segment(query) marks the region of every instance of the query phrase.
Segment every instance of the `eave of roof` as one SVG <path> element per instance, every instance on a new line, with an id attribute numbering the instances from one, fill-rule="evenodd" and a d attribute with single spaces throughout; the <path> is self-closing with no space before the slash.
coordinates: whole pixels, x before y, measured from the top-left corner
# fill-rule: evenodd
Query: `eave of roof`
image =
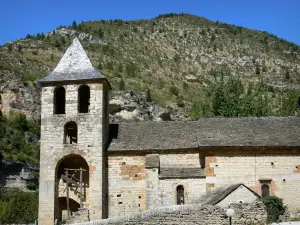
<path id="1" fill-rule="evenodd" d="M 244 146 L 253 147 L 283 147 L 300 147 L 300 117 L 241 117 L 239 118 L 203 118 L 198 121 L 191 121 L 185 122 L 181 121 L 161 122 L 131 122 L 116 124 L 114 130 L 111 131 L 113 134 L 112 140 L 108 148 L 109 152 L 138 150 L 187 149 L 191 149 L 207 147 L 246 147 Z"/>

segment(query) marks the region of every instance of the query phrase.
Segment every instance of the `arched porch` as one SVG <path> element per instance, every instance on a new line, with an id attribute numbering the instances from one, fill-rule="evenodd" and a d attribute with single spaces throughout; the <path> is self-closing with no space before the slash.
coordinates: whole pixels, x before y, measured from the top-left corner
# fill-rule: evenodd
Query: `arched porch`
<path id="1" fill-rule="evenodd" d="M 71 154 L 63 158 L 58 162 L 56 167 L 55 188 L 55 218 L 61 221 L 66 219 L 73 215 L 77 211 L 82 208 L 88 208 L 89 198 L 89 167 L 85 159 L 79 155 Z"/>

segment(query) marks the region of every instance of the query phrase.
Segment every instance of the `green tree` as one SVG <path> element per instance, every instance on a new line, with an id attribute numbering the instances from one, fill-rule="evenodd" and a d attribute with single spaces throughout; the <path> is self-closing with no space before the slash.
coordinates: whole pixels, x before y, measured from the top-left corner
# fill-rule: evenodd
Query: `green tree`
<path id="1" fill-rule="evenodd" d="M 151 102 L 152 101 L 152 97 L 151 94 L 150 89 L 147 89 L 146 96 L 146 101 Z"/>
<path id="2" fill-rule="evenodd" d="M 285 79 L 288 80 L 290 79 L 290 75 L 289 71 L 286 71 L 285 75 Z"/>
<path id="3" fill-rule="evenodd" d="M 100 37 L 101 39 L 104 37 L 104 33 L 101 27 L 99 27 L 98 32 L 99 39 Z"/>
<path id="4" fill-rule="evenodd" d="M 75 29 L 76 29 L 77 25 L 76 21 L 74 20 L 72 23 L 72 28 Z"/>
<path id="5" fill-rule="evenodd" d="M 123 71 L 123 66 L 121 62 L 118 66 L 118 72 L 122 73 Z"/>
<path id="6" fill-rule="evenodd" d="M 255 69 L 255 72 L 257 75 L 260 74 L 260 69 L 258 65 L 257 65 Z"/>
<path id="7" fill-rule="evenodd" d="M 53 61 L 54 61 L 54 54 L 52 52 L 50 55 L 50 60 Z"/>
<path id="8" fill-rule="evenodd" d="M 125 83 L 122 77 L 119 84 L 119 89 L 121 90 L 125 90 Z"/>
<path id="9" fill-rule="evenodd" d="M 22 46 L 20 45 L 17 46 L 17 50 L 20 54 L 22 51 Z"/>
<path id="10" fill-rule="evenodd" d="M 267 196 L 269 197 L 265 197 L 262 199 L 264 204 L 265 204 L 268 216 L 268 218 L 267 216 L 268 222 L 276 222 L 279 218 L 279 216 L 283 214 L 285 211 L 285 206 L 284 208 L 282 199 L 279 198 L 275 196 Z"/>
<path id="11" fill-rule="evenodd" d="M 111 62 L 107 62 L 106 67 L 108 70 L 113 70 L 113 63 Z"/>
<path id="12" fill-rule="evenodd" d="M 8 44 L 7 45 L 8 51 L 11 52 L 12 52 L 13 48 L 12 44 L 10 43 Z"/>
<path id="13" fill-rule="evenodd" d="M 103 67 L 101 62 L 99 62 L 97 67 L 99 70 L 103 70 Z"/>
<path id="14" fill-rule="evenodd" d="M 126 72 L 129 77 L 135 77 L 137 72 L 137 68 L 135 64 L 131 62 L 132 63 L 127 64 L 126 67 Z"/>
<path id="15" fill-rule="evenodd" d="M 169 89 L 170 93 L 176 96 L 180 95 L 179 94 L 179 91 L 177 87 L 173 86 L 172 85 Z"/>
<path id="16" fill-rule="evenodd" d="M 32 223 L 37 218 L 38 208 L 38 192 L 24 192 L 17 189 L 7 190 L 4 189 L 0 191 L 0 223 L 9 224 L 14 223 L 18 223 L 22 224 L 27 223 Z"/>

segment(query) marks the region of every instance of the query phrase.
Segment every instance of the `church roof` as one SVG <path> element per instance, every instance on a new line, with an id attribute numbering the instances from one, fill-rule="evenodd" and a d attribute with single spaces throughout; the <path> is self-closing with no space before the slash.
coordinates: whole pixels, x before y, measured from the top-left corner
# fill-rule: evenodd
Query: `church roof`
<path id="1" fill-rule="evenodd" d="M 74 38 L 72 43 L 67 50 L 54 70 L 50 72 L 48 76 L 43 78 L 38 81 L 42 83 L 45 82 L 61 81 L 80 80 L 99 78 L 104 78 L 104 76 L 95 69 L 92 65 L 78 38 Z"/>
<path id="2" fill-rule="evenodd" d="M 111 142 L 108 148 L 109 152 L 117 151 L 146 150 L 179 149 L 191 148 L 212 147 L 236 147 L 240 146 L 257 147 L 293 147 L 300 146 L 300 117 L 246 117 L 240 118 L 203 118 L 197 121 L 191 121 L 185 122 L 181 121 L 163 122 L 129 122 L 111 125 Z"/>

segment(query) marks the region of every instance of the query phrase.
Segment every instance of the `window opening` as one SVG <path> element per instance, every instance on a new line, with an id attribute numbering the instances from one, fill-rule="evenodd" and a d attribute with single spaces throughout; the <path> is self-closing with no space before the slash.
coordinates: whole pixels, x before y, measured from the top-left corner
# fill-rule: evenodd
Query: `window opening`
<path id="1" fill-rule="evenodd" d="M 54 114 L 65 114 L 65 91 L 64 87 L 60 86 L 62 87 L 59 87 L 55 88 L 54 93 Z"/>
<path id="2" fill-rule="evenodd" d="M 177 186 L 176 190 L 177 194 L 177 205 L 183 205 L 184 203 L 184 187 L 182 185 L 178 185 L 180 186 Z"/>
<path id="3" fill-rule="evenodd" d="M 79 87 L 78 92 L 78 112 L 81 113 L 87 113 L 89 112 L 90 98 L 90 89 L 87 85 L 83 85 Z"/>
<path id="4" fill-rule="evenodd" d="M 65 132 L 64 143 L 67 144 L 77 144 L 77 133 L 78 133 L 77 129 L 77 125 L 76 123 L 72 121 L 73 122 L 68 122 L 65 126 Z"/>

